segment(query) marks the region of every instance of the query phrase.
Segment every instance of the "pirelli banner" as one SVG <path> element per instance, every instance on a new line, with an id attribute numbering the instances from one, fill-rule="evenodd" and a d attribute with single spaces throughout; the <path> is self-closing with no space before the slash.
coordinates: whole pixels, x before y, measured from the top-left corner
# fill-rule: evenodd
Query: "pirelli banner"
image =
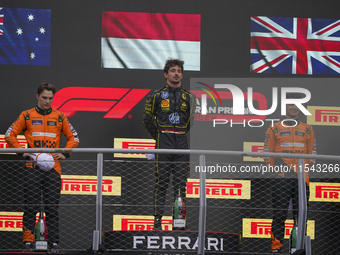
<path id="1" fill-rule="evenodd" d="M 148 231 L 153 229 L 154 223 L 154 217 L 149 215 L 113 215 L 113 230 L 121 230 L 125 231 L 129 230 L 131 231 L 135 230 L 142 231 Z M 168 231 L 168 230 L 172 230 L 172 216 L 163 216 L 162 219 L 162 229 Z"/>
<path id="2" fill-rule="evenodd" d="M 206 179 L 206 195 L 207 199 L 245 199 L 249 200 L 251 197 L 251 180 L 232 180 L 210 179 Z M 199 198 L 200 190 L 200 184 L 199 179 L 187 179 L 187 198 Z"/>
<path id="3" fill-rule="evenodd" d="M 117 149 L 154 149 L 155 147 L 155 140 L 151 139 L 142 139 L 122 138 L 114 138 L 114 148 Z M 114 157 L 127 158 L 146 158 L 145 154 L 139 153 L 116 153 L 115 152 Z"/>
<path id="4" fill-rule="evenodd" d="M 271 231 L 272 219 L 262 219 L 248 218 L 244 218 L 242 222 L 242 237 L 251 238 L 271 238 Z M 315 237 L 315 221 L 313 220 L 308 220 L 307 223 L 307 235 L 309 235 L 313 240 Z M 290 233 L 292 229 L 294 224 L 293 220 L 286 220 L 285 223 L 284 237 L 285 239 L 289 239 Z"/>
<path id="5" fill-rule="evenodd" d="M 313 125 L 326 126 L 340 126 L 340 121 L 339 116 L 340 118 L 340 107 L 334 106 L 307 106 L 307 110 L 311 112 L 312 115 L 307 116 L 307 124 Z"/>
<path id="6" fill-rule="evenodd" d="M 18 134 L 17 139 L 19 143 L 23 148 L 27 148 L 28 146 L 27 140 L 26 139 L 24 135 L 19 135 Z M 8 144 L 7 144 L 5 140 L 5 136 L 4 134 L 0 134 L 0 149 L 1 149 L 5 149 L 10 148 Z M 16 154 L 14 153 L 1 153 L 1 150 L 0 150 L 0 154 Z"/>
<path id="7" fill-rule="evenodd" d="M 331 183 L 315 182 L 311 182 L 310 185 L 310 196 L 309 201 L 322 202 L 331 202 L 336 203 L 340 202 L 340 183 Z"/>
<path id="8" fill-rule="evenodd" d="M 263 152 L 264 150 L 264 142 L 243 142 L 243 151 L 248 152 Z M 259 162 L 263 162 L 263 157 L 258 157 L 244 156 L 243 159 L 243 161 L 250 161 Z"/>
<path id="9" fill-rule="evenodd" d="M 62 185 L 61 190 L 61 194 L 78 195 L 97 195 L 97 176 L 93 176 L 71 175 L 62 175 L 61 177 Z M 102 189 L 102 194 L 105 196 L 121 196 L 121 177 L 111 176 L 103 176 Z"/>
<path id="10" fill-rule="evenodd" d="M 0 231 L 22 231 L 22 226 L 23 212 L 0 212 Z"/>
<path id="11" fill-rule="evenodd" d="M 5 231 L 22 232 L 23 222 L 23 212 L 1 212 L 0 210 L 0 231 Z M 36 222 L 37 222 L 39 218 L 39 214 L 37 212 L 36 217 Z M 44 219 L 46 217 L 45 213 L 44 215 Z"/>

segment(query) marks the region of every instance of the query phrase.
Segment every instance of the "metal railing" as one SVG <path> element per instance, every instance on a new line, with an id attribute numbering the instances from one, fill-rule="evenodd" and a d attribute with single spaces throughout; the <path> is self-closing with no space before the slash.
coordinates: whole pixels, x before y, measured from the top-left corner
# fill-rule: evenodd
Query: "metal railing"
<path id="1" fill-rule="evenodd" d="M 102 243 L 101 235 L 102 229 L 102 189 L 103 167 L 103 153 L 145 153 L 166 154 L 191 154 L 200 155 L 199 162 L 201 169 L 204 169 L 205 163 L 205 155 L 243 156 L 262 157 L 299 158 L 298 164 L 299 206 L 297 244 L 297 249 L 305 249 L 306 254 L 311 254 L 311 244 L 310 237 L 306 236 L 307 205 L 307 201 L 304 170 L 304 161 L 301 159 L 316 159 L 340 161 L 340 156 L 328 155 L 295 154 L 279 153 L 254 152 L 236 151 L 206 150 L 189 150 L 167 149 L 156 149 L 152 150 L 148 149 L 119 149 L 97 148 L 54 149 L 40 149 L 28 148 L 26 149 L 1 149 L 1 153 L 97 153 L 97 184 L 96 207 L 96 228 L 93 232 L 93 243 L 92 248 L 95 253 L 98 252 Z M 206 176 L 204 171 L 199 171 L 200 187 L 199 210 L 199 216 L 198 245 L 197 254 L 204 254 L 204 245 L 206 225 L 206 195 L 205 191 L 206 185 Z"/>

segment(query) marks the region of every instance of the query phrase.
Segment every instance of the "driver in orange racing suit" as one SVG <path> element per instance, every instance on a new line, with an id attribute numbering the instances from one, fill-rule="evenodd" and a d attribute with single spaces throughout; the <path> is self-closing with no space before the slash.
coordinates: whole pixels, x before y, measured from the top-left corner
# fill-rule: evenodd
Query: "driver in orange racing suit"
<path id="1" fill-rule="evenodd" d="M 38 86 L 36 97 L 38 101 L 38 105 L 34 108 L 22 112 L 18 118 L 8 129 L 5 135 L 5 139 L 8 145 L 13 148 L 22 148 L 16 137 L 23 131 L 30 148 L 59 148 L 61 133 L 65 135 L 67 139 L 66 148 L 73 148 L 77 147 L 79 140 L 77 132 L 68 121 L 64 113 L 51 108 L 51 106 L 56 89 L 54 85 L 43 82 Z M 36 218 L 36 214 L 40 211 L 41 197 L 41 191 L 43 196 L 43 200 L 49 234 L 48 241 L 51 248 L 56 250 L 59 240 L 59 212 L 58 214 L 61 185 L 61 170 L 60 161 L 69 157 L 71 153 L 54 153 L 53 155 L 55 162 L 53 169 L 49 171 L 43 171 L 31 161 L 26 162 L 27 167 L 22 174 L 25 183 L 24 194 L 25 205 L 23 219 L 23 241 L 26 248 L 32 248 L 32 244 L 34 240 L 34 230 Z M 29 153 L 20 154 L 19 155 L 29 160 Z"/>
<path id="2" fill-rule="evenodd" d="M 280 177 L 272 179 L 272 201 L 273 211 L 272 234 L 272 243 L 271 248 L 273 253 L 280 252 L 284 235 L 284 223 L 287 217 L 287 212 L 290 201 L 292 198 L 293 214 L 296 215 L 298 207 L 298 195 L 297 166 L 298 158 L 272 158 L 264 157 L 265 163 L 272 167 L 277 166 L 285 167 L 291 171 L 287 172 L 279 172 Z M 264 147 L 264 152 L 311 154 L 316 154 L 316 143 L 313 127 L 298 120 L 299 108 L 293 104 L 288 104 L 286 107 L 286 120 L 278 122 L 273 125 L 269 126 L 265 134 Z M 286 98 L 301 98 L 301 93 L 288 93 Z M 314 160 L 308 159 L 304 159 L 305 167 L 314 164 Z M 305 173 L 306 183 L 309 184 L 309 178 L 307 170 Z M 307 197 L 309 193 L 307 185 Z"/>

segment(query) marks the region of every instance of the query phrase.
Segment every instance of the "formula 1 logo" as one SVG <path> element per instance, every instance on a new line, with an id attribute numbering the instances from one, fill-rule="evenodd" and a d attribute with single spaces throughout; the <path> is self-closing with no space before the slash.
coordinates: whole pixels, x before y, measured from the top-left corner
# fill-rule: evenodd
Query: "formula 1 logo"
<path id="1" fill-rule="evenodd" d="M 52 108 L 62 111 L 67 117 L 71 117 L 80 111 L 103 112 L 107 112 L 104 118 L 120 119 L 126 116 L 128 112 L 134 108 L 149 92 L 152 89 L 141 89 L 119 88 L 88 87 L 87 87 L 68 87 L 60 90 L 56 93 L 52 104 Z"/>

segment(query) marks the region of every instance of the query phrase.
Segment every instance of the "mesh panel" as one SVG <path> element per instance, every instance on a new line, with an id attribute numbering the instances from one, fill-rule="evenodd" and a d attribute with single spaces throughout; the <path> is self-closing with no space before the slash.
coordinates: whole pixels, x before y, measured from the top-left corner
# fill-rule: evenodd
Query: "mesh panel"
<path id="1" fill-rule="evenodd" d="M 239 252 L 229 254 L 270 254 L 270 244 L 271 222 L 273 218 L 272 201 L 272 192 L 273 188 L 271 178 L 264 178 L 257 173 L 223 172 L 213 174 L 207 173 L 206 185 L 207 203 L 207 216 L 206 229 L 207 233 L 216 232 L 240 235 L 241 239 Z M 104 161 L 103 194 L 102 202 L 103 206 L 102 228 L 103 232 L 103 242 L 109 251 L 113 251 L 104 235 L 118 230 L 120 239 L 115 241 L 122 247 L 129 247 L 133 250 L 129 235 L 143 231 L 152 230 L 154 218 L 154 189 L 156 180 L 155 171 L 156 165 L 154 161 Z M 93 232 L 96 227 L 96 189 L 97 161 L 76 161 L 68 160 L 62 162 L 62 186 L 59 207 L 60 239 L 58 250 L 63 251 L 84 251 L 93 245 Z M 312 249 L 315 254 L 336 254 L 337 248 L 339 218 L 339 200 L 338 181 L 331 179 L 320 179 L 311 179 L 311 186 L 308 217 L 307 233 L 312 237 Z M 26 167 L 25 161 L 0 161 L 0 165 L 3 172 L 0 185 L 1 192 L 0 201 L 1 223 L 0 228 L 1 242 L 0 251 L 23 250 L 22 237 L 22 217 L 24 209 L 24 190 L 25 184 L 23 180 Z M 188 231 L 198 231 L 199 201 L 199 174 L 196 167 L 197 163 L 192 163 L 191 172 L 187 180 L 187 189 L 186 208 L 187 212 L 186 225 Z M 172 230 L 172 210 L 174 195 L 171 178 L 166 193 L 162 223 L 163 230 Z M 288 252 L 288 237 L 292 224 L 292 212 L 284 209 L 287 213 L 285 236 L 283 243 L 283 253 Z M 220 247 L 211 245 L 209 252 L 222 253 Z M 240 170 L 240 165 L 228 165 Z M 49 219 L 47 214 L 46 223 L 49 228 Z M 216 164 L 211 162 L 206 165 Z"/>

